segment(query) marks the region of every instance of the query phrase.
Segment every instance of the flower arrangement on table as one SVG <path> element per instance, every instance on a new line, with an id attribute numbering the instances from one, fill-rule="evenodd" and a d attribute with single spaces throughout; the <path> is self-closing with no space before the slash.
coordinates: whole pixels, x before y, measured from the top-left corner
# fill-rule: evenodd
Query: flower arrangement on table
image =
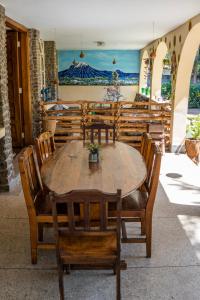
<path id="1" fill-rule="evenodd" d="M 98 144 L 93 143 L 89 143 L 87 146 L 87 148 L 89 151 L 89 162 L 98 162 L 99 160 L 99 148 L 100 148 Z"/>

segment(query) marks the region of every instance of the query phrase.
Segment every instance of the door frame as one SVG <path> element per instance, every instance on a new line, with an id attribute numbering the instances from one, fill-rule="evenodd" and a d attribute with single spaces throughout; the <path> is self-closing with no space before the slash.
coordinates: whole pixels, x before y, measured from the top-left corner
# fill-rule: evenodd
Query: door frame
<path id="1" fill-rule="evenodd" d="M 23 111 L 24 131 L 24 145 L 28 145 L 32 144 L 33 140 L 32 133 L 32 115 L 31 94 L 30 72 L 30 56 L 29 41 L 28 28 L 21 24 L 6 16 L 5 22 L 6 26 L 20 33 L 21 39 L 21 45 L 20 49 L 21 55 L 21 59 L 22 81 L 22 99 Z"/>

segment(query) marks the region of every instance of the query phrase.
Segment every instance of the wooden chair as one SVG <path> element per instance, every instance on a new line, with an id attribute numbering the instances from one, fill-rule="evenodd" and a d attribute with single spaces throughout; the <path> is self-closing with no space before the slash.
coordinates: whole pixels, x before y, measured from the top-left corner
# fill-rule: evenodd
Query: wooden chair
<path id="1" fill-rule="evenodd" d="M 37 264 L 37 248 L 50 249 L 55 248 L 55 244 L 46 243 L 42 242 L 43 240 L 43 226 L 49 223 L 53 225 L 52 208 L 49 196 L 48 191 L 44 189 L 42 183 L 40 175 L 39 168 L 36 155 L 34 151 L 33 146 L 29 146 L 23 150 L 19 158 L 19 168 L 20 172 L 23 191 L 28 213 L 29 218 L 30 232 L 31 252 L 31 256 L 32 264 Z M 59 215 L 58 220 L 60 222 L 67 222 L 66 216 Z"/>
<path id="2" fill-rule="evenodd" d="M 146 164 L 148 163 L 149 156 L 151 147 L 152 140 L 151 135 L 145 132 L 144 134 L 143 132 L 141 143 L 141 147 L 140 152 L 142 155 Z"/>
<path id="3" fill-rule="evenodd" d="M 146 190 L 138 190 L 132 194 L 122 199 L 122 210 L 121 214 L 122 224 L 122 242 L 129 243 L 146 243 L 146 256 L 151 258 L 151 250 L 152 228 L 152 217 L 154 204 L 158 185 L 159 179 L 161 160 L 161 152 L 159 146 L 152 142 L 147 169 L 147 177 L 146 181 L 144 185 Z M 132 238 L 128 238 L 127 236 L 125 222 L 141 222 L 141 235 L 145 235 L 145 237 Z"/>
<path id="4" fill-rule="evenodd" d="M 150 123 L 150 125 L 149 123 L 147 127 L 147 131 L 151 136 L 153 141 L 160 144 L 163 155 L 165 152 L 165 139 L 164 124 L 160 124 Z"/>
<path id="5" fill-rule="evenodd" d="M 45 160 L 49 158 L 53 153 L 55 150 L 55 146 L 53 134 L 50 132 L 45 132 L 41 134 L 40 135 L 37 139 L 36 137 L 35 141 L 36 151 L 38 159 L 39 166 L 41 167 Z"/>
<path id="6" fill-rule="evenodd" d="M 101 133 L 105 132 L 105 142 L 108 143 L 109 141 L 109 134 L 111 133 L 113 144 L 115 141 L 115 125 L 110 125 L 102 123 L 94 123 L 96 124 L 88 125 L 89 126 L 84 125 L 83 128 L 83 138 L 84 142 L 86 139 L 86 134 L 87 134 L 89 130 L 90 135 L 90 139 L 91 143 L 95 143 L 94 142 L 97 136 L 98 142 L 100 145 L 101 143 L 103 134 Z"/>
<path id="7" fill-rule="evenodd" d="M 121 299 L 120 296 L 120 226 L 121 192 L 119 189 L 116 194 L 105 194 L 96 190 L 80 190 L 60 195 L 51 192 L 50 197 L 52 202 L 55 234 L 57 249 L 57 258 L 59 278 L 60 299 L 64 300 L 63 271 L 64 266 L 72 264 L 77 265 L 86 265 L 95 266 L 100 265 L 103 267 L 110 264 L 116 273 L 116 279 L 117 300 Z M 57 205 L 62 203 L 66 205 L 66 209 L 69 222 L 67 227 L 59 227 Z M 84 217 L 82 223 L 74 221 L 74 205 L 78 204 L 83 207 Z M 117 217 L 110 227 L 107 208 L 110 203 L 115 204 L 115 208 L 117 212 Z M 92 205 L 99 205 L 99 222 L 94 224 L 90 217 L 90 210 Z"/>

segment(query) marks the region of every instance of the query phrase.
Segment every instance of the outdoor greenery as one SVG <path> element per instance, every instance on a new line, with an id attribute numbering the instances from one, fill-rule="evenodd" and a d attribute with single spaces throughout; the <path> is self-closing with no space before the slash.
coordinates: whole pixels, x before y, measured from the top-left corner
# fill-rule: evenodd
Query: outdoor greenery
<path id="1" fill-rule="evenodd" d="M 190 91 L 189 96 L 189 100 L 188 107 L 191 108 L 200 108 L 200 47 L 195 58 L 195 59 L 191 77 Z M 165 99 L 170 99 L 171 97 L 171 82 L 170 77 L 163 79 L 161 90 L 162 97 Z"/>
<path id="2" fill-rule="evenodd" d="M 187 138 L 198 139 L 200 139 L 200 115 L 196 115 L 198 116 L 194 116 L 188 117 L 188 119 L 189 125 L 188 123 L 187 128 L 186 132 Z"/>
<path id="3" fill-rule="evenodd" d="M 191 108 L 200 108 L 200 83 L 198 84 L 191 83 L 190 88 L 189 104 L 188 107 Z M 171 83 L 170 81 L 162 84 L 162 95 L 164 99 L 170 99 L 171 97 Z"/>
<path id="4" fill-rule="evenodd" d="M 189 103 L 188 107 L 191 108 L 200 108 L 200 83 L 198 84 L 191 83 L 190 88 L 190 92 Z"/>
<path id="5" fill-rule="evenodd" d="M 162 82 L 161 93 L 161 94 L 163 98 L 168 100 L 171 99 L 171 81 L 163 83 Z"/>

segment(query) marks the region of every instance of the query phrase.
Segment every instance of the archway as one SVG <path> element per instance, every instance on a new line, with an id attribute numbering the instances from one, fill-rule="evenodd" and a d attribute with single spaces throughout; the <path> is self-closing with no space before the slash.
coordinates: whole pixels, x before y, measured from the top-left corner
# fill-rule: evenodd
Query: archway
<path id="1" fill-rule="evenodd" d="M 149 55 L 147 51 L 148 50 L 145 50 L 142 56 L 141 62 L 140 73 L 139 92 L 142 93 L 143 93 L 143 89 L 146 89 L 148 86 L 148 79 L 149 63 Z"/>
<path id="2" fill-rule="evenodd" d="M 191 75 L 196 54 L 199 47 L 200 41 L 200 23 L 198 23 L 189 32 L 182 49 L 179 63 L 178 67 L 177 74 L 175 89 L 174 102 L 173 106 L 172 127 L 171 125 L 172 130 L 171 139 L 172 151 L 175 151 L 183 142 L 185 137 L 186 129 L 187 115 L 188 103 L 190 84 Z"/>
<path id="3" fill-rule="evenodd" d="M 161 98 L 165 100 L 171 100 L 172 88 L 172 61 L 171 56 L 169 52 L 168 51 L 163 61 L 163 69 L 161 81 Z"/>
<path id="4" fill-rule="evenodd" d="M 165 42 L 160 42 L 156 50 L 156 56 L 153 63 L 152 77 L 151 88 L 151 98 L 154 99 L 161 97 L 161 89 L 162 81 L 163 65 L 163 61 L 167 54 L 168 50 L 167 46 Z"/>

